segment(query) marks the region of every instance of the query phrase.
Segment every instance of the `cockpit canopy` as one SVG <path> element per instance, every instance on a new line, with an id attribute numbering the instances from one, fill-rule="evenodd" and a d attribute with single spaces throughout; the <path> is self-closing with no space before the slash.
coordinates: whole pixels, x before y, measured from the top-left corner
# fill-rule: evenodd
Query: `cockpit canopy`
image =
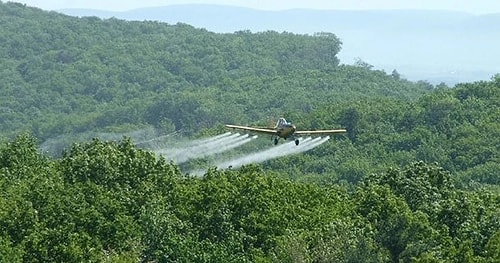
<path id="1" fill-rule="evenodd" d="M 276 124 L 276 127 L 279 127 L 290 124 L 291 123 L 289 123 L 284 119 L 286 118 L 279 118 Z"/>

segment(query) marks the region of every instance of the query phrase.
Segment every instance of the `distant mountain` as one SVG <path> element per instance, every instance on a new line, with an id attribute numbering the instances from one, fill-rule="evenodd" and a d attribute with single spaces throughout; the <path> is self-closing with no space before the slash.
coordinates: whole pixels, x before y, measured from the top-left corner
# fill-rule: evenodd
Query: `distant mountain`
<path id="1" fill-rule="evenodd" d="M 500 26 L 500 14 L 479 15 L 450 11 L 398 10 L 363 11 L 317 10 L 297 9 L 278 11 L 268 11 L 229 6 L 191 4 L 137 9 L 124 12 L 111 12 L 96 10 L 72 9 L 59 10 L 65 14 L 75 16 L 96 16 L 102 18 L 116 18 L 128 20 L 152 20 L 175 24 L 181 22 L 216 32 L 225 33 L 246 30 L 256 32 L 272 30 L 280 32 L 284 31 L 305 34 L 312 34 L 316 32 L 333 32 L 343 41 L 343 47 L 339 57 L 343 63 L 351 64 L 358 59 L 390 72 L 395 69 L 408 79 L 415 80 L 425 79 L 433 83 L 445 82 L 449 84 L 488 79 L 495 74 L 500 72 L 500 48 L 500 35 L 497 30 Z"/>

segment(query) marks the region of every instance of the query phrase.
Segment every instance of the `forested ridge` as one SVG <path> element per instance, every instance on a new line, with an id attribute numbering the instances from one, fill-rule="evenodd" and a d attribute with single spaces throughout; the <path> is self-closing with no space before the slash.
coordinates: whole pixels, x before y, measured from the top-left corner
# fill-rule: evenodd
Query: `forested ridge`
<path id="1" fill-rule="evenodd" d="M 13 4 L 1 4 L 2 46 L 0 50 L 2 61 L 1 127 L 10 138 L 23 131 L 31 131 L 40 141 L 66 133 L 76 133 L 89 130 L 111 130 L 126 126 L 152 125 L 171 130 L 181 130 L 189 135 L 204 129 L 230 122 L 251 123 L 286 114 L 290 111 L 306 113 L 318 108 L 341 100 L 385 96 L 394 98 L 413 99 L 428 91 L 429 85 L 399 80 L 382 72 L 369 71 L 367 67 L 339 66 L 336 54 L 340 51 L 341 43 L 332 33 L 323 33 L 313 36 L 271 32 L 254 33 L 242 31 L 231 34 L 217 34 L 183 24 L 172 25 L 154 22 L 129 22 L 116 19 L 101 20 L 95 17 L 76 18 Z"/>
<path id="2" fill-rule="evenodd" d="M 395 71 L 388 74 L 360 61 L 354 65 L 341 65 L 336 56 L 341 50 L 341 41 L 333 34 L 299 35 L 290 33 L 241 31 L 230 34 L 218 34 L 184 24 L 172 25 L 150 21 L 129 22 L 116 19 L 76 18 L 11 3 L 0 3 L 0 126 L 2 130 L 0 152 L 0 262 L 415 262 L 497 262 L 500 257 L 500 159 L 500 74 L 490 80 L 447 87 L 407 81 Z M 132 140 L 106 141 L 98 138 L 72 145 L 55 158 L 39 151 L 39 142 L 61 135 L 100 131 L 119 132 L 150 127 L 166 132 L 180 131 L 189 136 L 213 135 L 223 132 L 222 123 L 264 124 L 271 117 L 284 116 L 306 129 L 345 127 L 349 132 L 309 152 L 232 170 L 209 169 L 203 177 L 194 177 L 181 171 L 178 165 L 147 150 L 137 148 Z"/>

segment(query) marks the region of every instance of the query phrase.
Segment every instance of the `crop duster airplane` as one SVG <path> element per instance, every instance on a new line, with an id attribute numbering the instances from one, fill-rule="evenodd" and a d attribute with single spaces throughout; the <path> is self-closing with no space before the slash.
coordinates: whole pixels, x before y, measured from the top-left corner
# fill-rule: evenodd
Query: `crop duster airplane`
<path id="1" fill-rule="evenodd" d="M 344 133 L 347 131 L 344 129 L 322 130 L 308 130 L 300 131 L 296 130 L 296 126 L 291 123 L 286 121 L 284 118 L 280 118 L 277 122 L 274 128 L 267 128 L 253 127 L 233 125 L 224 125 L 228 128 L 237 129 L 254 132 L 268 134 L 272 135 L 272 139 L 275 145 L 278 143 L 279 138 L 288 139 L 294 140 L 296 145 L 299 145 L 299 139 L 295 136 L 306 135 L 320 135 L 335 134 Z"/>

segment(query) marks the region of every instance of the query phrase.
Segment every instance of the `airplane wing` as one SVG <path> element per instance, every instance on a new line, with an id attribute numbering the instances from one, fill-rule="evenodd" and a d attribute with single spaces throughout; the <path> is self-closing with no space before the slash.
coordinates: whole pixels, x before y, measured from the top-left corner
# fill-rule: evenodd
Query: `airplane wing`
<path id="1" fill-rule="evenodd" d="M 309 135 L 326 134 L 335 134 L 346 133 L 346 129 L 333 129 L 331 130 L 324 130 L 306 131 L 295 131 L 295 134 L 300 135 Z"/>
<path id="2" fill-rule="evenodd" d="M 235 129 L 237 129 L 249 131 L 262 133 L 271 134 L 273 135 L 276 134 L 276 130 L 275 129 L 267 128 L 260 128 L 244 126 L 232 125 L 225 125 L 225 127 Z"/>

